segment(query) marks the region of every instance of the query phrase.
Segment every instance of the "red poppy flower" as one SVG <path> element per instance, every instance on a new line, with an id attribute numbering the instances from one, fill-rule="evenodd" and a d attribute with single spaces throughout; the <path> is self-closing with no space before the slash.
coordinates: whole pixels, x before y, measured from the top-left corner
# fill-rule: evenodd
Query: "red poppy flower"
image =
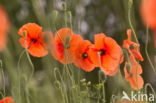
<path id="1" fill-rule="evenodd" d="M 155 20 L 156 16 L 156 0 L 142 0 L 141 9 L 141 13 L 144 23 L 147 25 L 153 30 L 154 34 L 154 44 L 156 48 L 156 18 Z"/>
<path id="2" fill-rule="evenodd" d="M 92 45 L 90 41 L 86 40 L 82 40 L 77 46 L 77 47 L 74 53 L 74 60 L 73 60 L 75 65 L 81 68 L 85 71 L 89 72 L 93 70 L 95 68 L 95 64 L 93 63 L 91 59 L 91 55 L 89 55 L 89 52 L 88 54 L 90 48 Z"/>
<path id="3" fill-rule="evenodd" d="M 33 56 L 38 57 L 42 57 L 48 54 L 48 51 L 46 45 L 44 41 L 44 37 L 45 37 L 47 33 L 43 33 L 42 31 L 42 27 L 41 27 L 38 25 L 34 23 L 30 23 L 26 24 L 20 28 L 18 34 L 22 37 L 19 40 L 22 46 L 22 47 L 27 48 L 28 52 Z M 51 35 L 53 34 L 48 34 L 51 39 Z"/>
<path id="4" fill-rule="evenodd" d="M 138 62 L 136 61 L 134 56 L 132 54 L 130 57 L 130 62 L 127 63 L 126 61 L 124 69 L 125 74 L 125 78 L 128 79 L 126 80 L 130 82 L 131 86 L 134 90 L 138 90 L 142 88 L 143 88 L 143 86 L 144 82 L 142 77 L 139 75 L 142 74 L 142 68 Z"/>
<path id="5" fill-rule="evenodd" d="M 126 40 L 124 40 L 123 45 L 123 47 L 127 49 L 128 50 L 130 54 L 134 55 L 134 57 L 141 61 L 143 61 L 143 58 L 140 52 L 140 48 L 139 44 L 135 43 L 136 42 L 131 41 L 131 32 L 133 32 L 129 29 L 128 28 L 127 33 L 128 39 Z"/>
<path id="6" fill-rule="evenodd" d="M 12 97 L 6 97 L 2 100 L 0 100 L 0 103 L 13 103 L 13 101 Z"/>
<path id="7" fill-rule="evenodd" d="M 7 15 L 5 11 L 1 5 L 0 8 L 0 18 L 1 22 L 0 29 L 0 50 L 1 52 L 4 48 L 6 44 L 6 40 L 7 32 L 9 28 L 9 23 Z"/>
<path id="8" fill-rule="evenodd" d="M 79 35 L 74 34 L 72 30 L 69 28 L 63 28 L 59 30 L 58 30 L 54 38 L 54 51 L 53 49 L 52 54 L 56 60 L 57 60 L 64 64 L 71 63 L 73 62 L 73 55 L 72 55 L 74 52 L 77 46 L 82 39 L 83 38 Z"/>
<path id="9" fill-rule="evenodd" d="M 156 18 L 155 20 L 156 16 L 156 0 L 142 0 L 141 9 L 141 11 L 142 17 L 146 25 L 148 25 L 150 28 L 155 29 L 156 29 Z"/>
<path id="10" fill-rule="evenodd" d="M 118 67 L 122 59 L 123 55 L 122 51 L 120 47 L 116 42 L 116 41 L 111 38 L 106 36 L 106 35 L 102 33 L 100 34 L 96 34 L 94 40 L 95 38 L 95 43 L 92 47 L 93 50 L 90 50 L 89 54 L 92 55 L 92 60 L 96 66 L 100 66 L 103 70 L 106 75 L 112 76 L 116 74 L 118 70 Z"/>

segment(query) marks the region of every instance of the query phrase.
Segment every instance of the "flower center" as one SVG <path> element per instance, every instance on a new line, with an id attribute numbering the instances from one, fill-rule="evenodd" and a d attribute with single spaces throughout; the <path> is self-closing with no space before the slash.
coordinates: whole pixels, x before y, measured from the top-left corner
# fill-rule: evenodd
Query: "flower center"
<path id="1" fill-rule="evenodd" d="M 33 38 L 32 37 L 31 42 L 35 43 L 39 40 Z"/>
<path id="2" fill-rule="evenodd" d="M 106 50 L 102 49 L 101 50 L 100 49 L 98 53 L 101 55 L 99 56 L 101 56 L 106 54 Z"/>
<path id="3" fill-rule="evenodd" d="M 85 51 L 82 55 L 83 59 L 85 59 L 89 56 L 88 55 Z"/>

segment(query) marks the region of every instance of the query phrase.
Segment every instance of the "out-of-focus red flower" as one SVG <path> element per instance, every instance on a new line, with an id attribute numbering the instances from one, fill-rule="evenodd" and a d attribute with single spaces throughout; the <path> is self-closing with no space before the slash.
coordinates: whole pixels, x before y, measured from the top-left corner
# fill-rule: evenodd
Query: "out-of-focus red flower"
<path id="1" fill-rule="evenodd" d="M 28 52 L 33 56 L 38 57 L 42 57 L 48 54 L 48 52 L 46 44 L 44 40 L 44 37 L 48 35 L 50 35 L 47 37 L 52 38 L 52 34 L 48 33 L 42 32 L 42 27 L 34 23 L 29 23 L 24 25 L 19 29 L 18 34 L 22 37 L 19 40 L 22 46 L 22 47 L 27 48 Z"/>
<path id="2" fill-rule="evenodd" d="M 77 49 L 77 46 L 81 40 L 83 40 L 81 36 L 73 33 L 73 31 L 69 28 L 61 28 L 60 31 L 59 29 L 55 35 L 54 40 L 54 49 L 52 50 L 52 54 L 56 60 L 57 60 L 64 64 L 72 63 L 73 61 L 73 52 L 74 54 L 76 47 Z"/>
<path id="3" fill-rule="evenodd" d="M 93 70 L 95 67 L 95 65 L 91 59 L 91 56 L 93 55 L 89 55 L 88 51 L 89 52 L 91 50 L 89 50 L 92 45 L 90 41 L 86 40 L 82 40 L 77 46 L 77 47 L 73 55 L 74 55 L 74 57 L 73 61 L 75 65 L 81 68 L 85 71 L 89 72 Z"/>
<path id="4" fill-rule="evenodd" d="M 142 0 L 141 7 L 141 14 L 145 25 L 149 26 L 153 31 L 154 33 L 154 44 L 156 48 L 156 18 L 155 20 L 156 16 L 156 0 Z"/>
<path id="5" fill-rule="evenodd" d="M 89 55 L 91 55 L 91 59 L 94 63 L 97 66 L 101 67 L 105 74 L 111 76 L 115 75 L 117 73 L 119 64 L 121 63 L 123 55 L 121 48 L 116 42 L 116 41 L 111 38 L 106 36 L 106 35 L 102 33 L 100 34 L 96 34 L 94 38 L 95 39 L 94 43 L 95 43 L 91 50 L 90 49 Z"/>
<path id="6" fill-rule="evenodd" d="M 150 27 L 150 28 L 155 29 L 156 29 L 156 18 L 155 20 L 156 16 L 156 0 L 142 0 L 141 8 L 141 12 L 144 23 Z"/>
<path id="7" fill-rule="evenodd" d="M 5 97 L 4 99 L 0 100 L 0 103 L 14 103 L 14 101 L 12 97 Z"/>
<path id="8" fill-rule="evenodd" d="M 140 64 L 136 61 L 134 56 L 132 54 L 130 57 L 130 61 L 125 63 L 124 69 L 125 75 L 126 80 L 130 82 L 131 86 L 134 90 L 138 90 L 143 88 L 144 83 L 143 79 L 140 74 L 142 74 L 142 68 Z"/>
<path id="9" fill-rule="evenodd" d="M 9 22 L 7 14 L 3 8 L 4 7 L 0 6 L 0 22 L 1 20 L 0 27 L 0 51 L 2 51 L 5 47 L 6 46 L 7 34 L 9 27 Z"/>
<path id="10" fill-rule="evenodd" d="M 127 31 L 127 35 L 128 37 L 125 41 L 124 39 L 123 46 L 123 47 L 127 49 L 128 50 L 130 54 L 134 55 L 134 57 L 141 61 L 143 61 L 143 58 L 140 52 L 140 48 L 139 44 L 136 43 L 131 40 L 131 31 L 132 33 L 131 29 L 128 29 Z"/>

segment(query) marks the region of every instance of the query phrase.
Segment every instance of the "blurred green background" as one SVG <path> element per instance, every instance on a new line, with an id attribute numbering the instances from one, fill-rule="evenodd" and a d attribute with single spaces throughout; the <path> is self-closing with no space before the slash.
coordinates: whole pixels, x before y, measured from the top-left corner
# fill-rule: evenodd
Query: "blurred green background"
<path id="1" fill-rule="evenodd" d="M 8 14 L 11 26 L 8 36 L 8 40 L 7 47 L 1 54 L 0 58 L 3 63 L 3 68 L 5 73 L 6 79 L 6 83 L 8 94 L 12 94 L 12 88 L 18 84 L 16 81 L 18 77 L 17 75 L 18 69 L 17 70 L 18 62 L 21 53 L 24 49 L 20 45 L 18 41 L 19 37 L 17 33 L 19 28 L 24 24 L 29 22 L 33 22 L 37 23 L 43 27 L 44 31 L 50 30 L 55 33 L 59 28 L 65 27 L 65 21 L 67 22 L 67 26 L 72 28 L 75 33 L 81 34 L 84 38 L 93 41 L 93 35 L 102 32 L 113 38 L 122 46 L 123 40 L 127 38 L 126 31 L 130 26 L 128 20 L 128 0 L 1 0 L 0 3 L 5 9 Z M 132 23 L 134 27 L 138 37 L 140 44 L 141 52 L 145 60 L 141 63 L 143 70 L 143 77 L 146 83 L 151 83 L 154 89 L 156 89 L 156 81 L 155 76 L 147 58 L 145 54 L 146 28 L 143 23 L 141 19 L 140 12 L 140 6 L 141 0 L 134 0 L 133 3 L 131 15 Z M 33 82 L 29 85 L 34 89 L 31 89 L 37 93 L 43 93 L 49 90 L 49 85 L 44 85 L 45 81 L 46 83 L 50 83 L 54 81 L 53 77 L 52 72 L 54 68 L 50 67 L 58 67 L 62 68 L 62 65 L 61 65 L 51 57 L 50 53 L 47 57 L 39 58 L 31 57 L 33 63 L 35 67 L 34 79 L 38 82 Z M 120 88 L 120 82 L 116 81 L 116 77 L 108 77 L 108 79 L 105 86 L 107 95 L 106 96 L 107 100 L 109 101 L 112 94 L 123 88 L 118 89 L 118 85 Z M 99 69 L 97 67 L 94 71 L 87 73 L 80 70 L 81 73 L 84 74 L 83 77 L 95 84 L 98 82 L 98 73 Z M 148 49 L 149 55 L 154 65 L 155 62 L 155 49 L 153 43 L 153 36 L 151 30 L 150 32 L 149 38 Z M 29 76 L 30 72 L 29 69 L 31 70 L 29 63 L 26 56 L 22 56 L 20 63 L 20 67 L 27 69 L 20 69 L 25 75 Z M 40 101 L 39 103 L 43 103 L 42 98 L 54 99 L 56 98 L 48 98 L 48 96 L 53 97 L 56 96 L 49 96 L 54 94 L 48 92 L 49 94 L 45 93 L 46 96 L 40 97 Z M 41 83 L 37 84 L 41 88 L 35 88 L 34 83 Z M 120 68 L 123 75 L 123 63 Z M 0 88 L 3 89 L 3 85 L 0 85 Z M 57 92 L 56 88 L 50 88 L 55 90 Z M 0 84 L 4 84 L 2 80 Z M 36 93 L 32 95 L 37 95 Z M 32 103 L 37 103 L 36 101 Z M 56 101 L 52 103 L 57 103 Z M 46 90 L 43 92 L 41 91 Z"/>

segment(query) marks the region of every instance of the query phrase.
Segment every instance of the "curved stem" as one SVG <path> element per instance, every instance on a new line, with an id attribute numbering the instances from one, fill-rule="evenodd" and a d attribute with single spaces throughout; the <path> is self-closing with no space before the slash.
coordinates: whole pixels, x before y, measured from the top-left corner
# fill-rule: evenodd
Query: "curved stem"
<path id="1" fill-rule="evenodd" d="M 21 77 L 20 66 L 20 62 L 22 58 L 23 54 L 24 56 L 25 51 L 25 49 L 21 54 L 18 60 L 17 68 L 18 72 L 18 76 L 20 76 L 18 78 L 19 82 L 18 87 L 19 85 L 19 102 L 21 102 L 21 85 L 20 87 L 21 83 L 20 81 Z"/>
<path id="2" fill-rule="evenodd" d="M 132 3 L 131 4 L 130 6 L 129 4 L 128 12 L 128 18 L 129 24 L 133 32 L 134 37 L 137 43 L 139 44 L 139 42 L 136 35 L 134 28 L 132 24 L 131 15 L 131 11 Z M 131 1 L 129 0 L 129 3 L 133 1 Z"/>
<path id="3" fill-rule="evenodd" d="M 156 76 L 156 70 L 149 56 L 149 54 L 147 48 L 148 50 L 148 45 L 149 33 L 148 27 L 146 27 L 146 40 L 145 49 L 145 53 L 150 64 L 150 65 L 152 68 Z"/>
<path id="4" fill-rule="evenodd" d="M 25 52 L 26 50 L 26 55 L 30 64 L 32 68 L 32 71 L 30 77 L 28 81 L 31 81 L 29 80 L 33 77 L 34 71 L 35 69 L 30 57 L 29 53 L 28 52 L 26 47 Z"/>
<path id="5" fill-rule="evenodd" d="M 149 87 L 152 91 L 153 92 L 155 97 L 156 97 L 156 93 L 154 89 L 150 83 L 147 83 L 145 86 L 145 92 L 147 95 L 147 88 Z"/>
<path id="6" fill-rule="evenodd" d="M 0 62 L 0 66 L 2 75 L 2 79 L 4 84 L 3 85 L 3 92 L 5 97 L 6 93 L 6 91 L 5 88 L 6 90 L 5 86 L 6 82 L 5 84 L 5 78 L 3 68 L 3 64 L 1 59 Z"/>

